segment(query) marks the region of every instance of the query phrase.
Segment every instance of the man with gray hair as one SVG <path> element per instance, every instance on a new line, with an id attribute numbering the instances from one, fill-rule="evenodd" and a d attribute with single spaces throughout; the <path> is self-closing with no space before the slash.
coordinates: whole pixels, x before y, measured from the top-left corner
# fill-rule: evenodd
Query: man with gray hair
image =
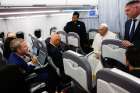
<path id="1" fill-rule="evenodd" d="M 36 78 L 37 81 L 46 81 L 48 80 L 48 76 L 47 69 L 43 68 L 44 69 L 38 69 L 37 73 L 34 68 L 36 67 L 30 64 L 27 64 L 27 63 L 24 58 L 25 58 L 25 57 L 28 53 L 28 48 L 27 43 L 24 39 L 18 38 L 20 39 L 15 39 L 11 41 L 10 45 L 12 52 L 10 55 L 8 62 L 8 64 L 14 64 L 18 66 L 22 69 L 26 71 L 27 74 L 29 74 L 33 72 L 36 72 L 38 75 Z M 32 64 L 36 64 L 37 62 L 37 60 L 33 57 L 31 61 Z"/>
<path id="2" fill-rule="evenodd" d="M 95 54 L 96 52 L 96 58 L 99 59 L 101 54 L 101 45 L 103 40 L 108 39 L 117 39 L 117 35 L 114 33 L 108 30 L 108 25 L 104 23 L 102 23 L 99 27 L 98 32 L 100 32 L 96 34 L 93 42 L 92 49 L 93 47 Z"/>

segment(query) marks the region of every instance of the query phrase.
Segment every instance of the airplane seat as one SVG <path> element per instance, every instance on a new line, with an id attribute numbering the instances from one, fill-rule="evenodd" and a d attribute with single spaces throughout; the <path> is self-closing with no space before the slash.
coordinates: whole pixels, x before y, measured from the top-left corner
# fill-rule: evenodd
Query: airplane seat
<path id="1" fill-rule="evenodd" d="M 74 32 L 70 32 L 67 34 L 68 46 L 69 44 L 69 49 L 79 53 L 81 54 L 85 54 L 82 49 L 80 45 L 80 38 L 78 34 Z"/>
<path id="2" fill-rule="evenodd" d="M 30 93 L 30 89 L 28 87 L 24 78 L 24 71 L 23 71 L 16 65 L 4 65 L 0 67 L 0 76 L 1 74 L 0 80 L 1 84 L 0 82 L 0 91 L 3 93 Z"/>
<path id="3" fill-rule="evenodd" d="M 59 31 L 57 32 L 61 38 L 61 42 L 59 47 L 60 51 L 64 52 L 64 51 L 68 50 L 67 37 L 67 33 L 64 31 Z"/>
<path id="4" fill-rule="evenodd" d="M 92 93 L 93 89 L 94 85 L 95 87 L 95 81 L 93 84 L 92 81 L 93 83 L 92 78 L 92 73 L 90 64 L 88 64 L 87 59 L 87 58 L 82 55 L 70 50 L 69 50 L 65 52 L 64 51 L 63 55 L 64 71 L 66 75 L 70 76 L 77 86 L 80 86 L 78 87 L 87 93 Z"/>
<path id="5" fill-rule="evenodd" d="M 105 68 L 107 69 L 103 69 L 97 72 L 97 93 L 139 93 L 140 89 L 140 79 L 133 76 L 120 70 L 116 68 L 109 69 Z"/>
<path id="6" fill-rule="evenodd" d="M 51 38 L 52 37 L 47 37 L 45 40 L 46 47 L 49 43 Z"/>
<path id="7" fill-rule="evenodd" d="M 29 90 L 26 85 L 24 78 L 24 74 L 20 68 L 18 66 L 14 65 L 4 65 L 0 67 L 0 76 L 1 74 L 0 80 L 1 84 L 0 82 L 0 91 L 4 93 L 11 93 L 9 92 L 14 93 L 29 93 Z"/>
<path id="8" fill-rule="evenodd" d="M 44 48 L 47 47 L 46 44 L 45 40 L 43 40 L 41 41 Z"/>
<path id="9" fill-rule="evenodd" d="M 55 27 L 51 27 L 50 30 L 50 35 L 52 35 L 52 34 L 57 32 L 57 28 L 54 26 Z"/>
<path id="10" fill-rule="evenodd" d="M 38 56 L 40 48 L 41 49 L 42 49 L 46 52 L 47 51 L 47 47 L 45 43 L 45 41 L 40 41 L 36 38 L 31 35 L 28 35 L 31 37 L 32 43 L 32 48 L 33 50 L 32 51 L 34 55 Z"/>
<path id="11" fill-rule="evenodd" d="M 38 93 L 39 91 L 39 93 L 43 91 L 46 91 L 47 86 L 47 82 L 45 81 L 36 81 L 36 77 L 38 77 L 37 71 L 38 72 L 39 70 L 39 73 L 42 68 L 42 70 L 47 68 L 48 64 L 48 61 L 46 49 L 42 48 L 40 48 L 37 59 L 38 61 L 38 63 L 35 68 L 33 72 L 29 74 L 26 75 L 26 81 L 27 84 L 31 92 L 32 93 Z M 24 73 L 26 74 L 26 72 Z"/>
<path id="12" fill-rule="evenodd" d="M 37 93 L 38 93 L 39 90 L 39 93 L 45 90 L 46 92 L 47 84 L 49 84 L 45 81 L 42 81 L 36 82 L 36 79 L 34 82 L 34 80 L 37 76 L 36 72 L 40 71 L 41 68 L 42 70 L 47 68 L 48 66 L 49 61 L 48 60 L 48 54 L 46 46 L 45 47 L 41 41 L 39 41 L 37 42 L 38 46 L 37 49 L 39 50 L 37 58 L 39 64 L 35 66 L 38 66 L 33 70 L 35 70 L 33 74 L 32 72 L 29 76 L 28 74 L 28 78 L 31 80 L 29 81 L 28 79 L 31 88 L 30 92 L 31 91 L 33 93 L 34 93 L 34 90 L 36 92 L 37 90 Z"/>
<path id="13" fill-rule="evenodd" d="M 57 31 L 57 32 L 61 38 L 61 42 L 62 42 L 67 45 L 67 33 L 64 31 Z"/>
<path id="14" fill-rule="evenodd" d="M 5 65 L 7 62 L 8 61 L 4 58 L 2 53 L 0 51 L 0 65 Z"/>
<path id="15" fill-rule="evenodd" d="M 104 69 L 103 68 L 101 61 L 96 59 L 95 55 L 96 56 L 97 55 L 93 52 L 95 51 L 91 52 L 85 56 L 87 59 L 89 64 L 90 64 L 92 71 L 92 80 L 95 80 L 96 78 L 96 74 L 100 69 Z"/>
<path id="16" fill-rule="evenodd" d="M 1 41 L 0 46 L 0 65 L 3 65 L 7 63 L 7 61 L 5 57 L 4 59 L 3 52 L 3 45 L 4 45 Z"/>
<path id="17" fill-rule="evenodd" d="M 2 38 L 0 38 L 0 46 L 2 49 L 3 51 L 4 47 L 4 42 Z"/>
<path id="18" fill-rule="evenodd" d="M 125 53 L 126 49 L 122 46 L 122 42 L 121 40 L 107 39 L 109 40 L 105 40 L 102 42 L 101 51 L 101 59 L 102 63 L 105 68 L 116 68 L 120 69 L 124 71 L 127 71 L 127 67 L 125 62 L 124 64 L 125 60 Z"/>
<path id="19" fill-rule="evenodd" d="M 37 46 L 37 39 L 30 34 L 28 35 L 30 36 L 32 43 L 32 53 L 37 56 L 39 51 L 37 48 L 38 44 Z"/>
<path id="20" fill-rule="evenodd" d="M 3 55 L 6 60 L 8 60 L 11 53 L 10 42 L 16 38 L 14 37 L 7 37 L 5 40 L 3 47 Z"/>
<path id="21" fill-rule="evenodd" d="M 23 69 L 19 67 L 21 66 L 15 65 L 17 67 L 22 71 L 23 75 L 24 76 L 22 76 L 25 82 L 26 86 L 26 89 L 27 87 L 30 93 L 36 93 L 37 92 L 38 93 L 38 91 L 46 91 L 47 83 L 46 81 L 37 81 L 37 79 L 36 79 L 38 76 L 39 75 L 35 72 L 37 72 L 41 69 L 45 68 L 45 66 L 43 67 L 39 67 L 34 69 L 34 71 L 30 73 L 25 73 L 27 72 Z M 12 68 L 12 65 L 11 64 L 7 64 L 5 65 L 1 65 L 4 66 L 11 66 Z M 17 92 L 12 92 L 15 93 L 19 93 Z M 8 76 L 7 74 L 6 78 Z M 11 74 L 10 71 L 9 73 Z M 27 92 L 22 92 L 25 93 Z M 8 93 L 7 91 L 6 93 Z"/>
<path id="22" fill-rule="evenodd" d="M 16 37 L 19 38 L 25 39 L 24 38 L 24 32 L 20 31 L 16 33 Z"/>
<path id="23" fill-rule="evenodd" d="M 89 29 L 88 33 L 89 43 L 91 46 L 94 40 L 95 35 L 99 32 L 98 31 L 97 29 Z"/>

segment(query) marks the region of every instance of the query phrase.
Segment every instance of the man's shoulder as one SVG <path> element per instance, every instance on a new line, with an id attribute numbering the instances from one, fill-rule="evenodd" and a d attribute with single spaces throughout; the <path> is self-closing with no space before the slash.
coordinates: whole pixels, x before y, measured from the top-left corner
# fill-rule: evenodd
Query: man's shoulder
<path id="1" fill-rule="evenodd" d="M 13 58 L 16 57 L 14 58 L 18 57 L 16 53 L 11 53 L 9 58 Z"/>
<path id="2" fill-rule="evenodd" d="M 97 39 L 101 37 L 102 36 L 98 33 L 97 32 L 94 38 L 95 39 Z"/>
<path id="3" fill-rule="evenodd" d="M 22 59 L 15 53 L 11 53 L 8 61 L 10 63 L 16 63 L 17 61 L 21 61 Z"/>
<path id="4" fill-rule="evenodd" d="M 115 37 L 117 36 L 117 34 L 113 32 L 109 31 L 107 32 L 109 32 L 108 35 L 108 36 Z"/>
<path id="5" fill-rule="evenodd" d="M 127 23 L 131 23 L 132 21 L 132 19 L 129 19 L 125 22 Z"/>
<path id="6" fill-rule="evenodd" d="M 52 52 L 51 53 L 56 51 L 57 49 L 55 46 L 50 43 L 47 45 L 48 53 Z"/>
<path id="7" fill-rule="evenodd" d="M 84 22 L 80 21 L 77 22 L 80 24 L 84 24 Z"/>
<path id="8" fill-rule="evenodd" d="M 72 21 L 68 21 L 70 22 L 67 22 L 67 24 L 72 24 Z"/>

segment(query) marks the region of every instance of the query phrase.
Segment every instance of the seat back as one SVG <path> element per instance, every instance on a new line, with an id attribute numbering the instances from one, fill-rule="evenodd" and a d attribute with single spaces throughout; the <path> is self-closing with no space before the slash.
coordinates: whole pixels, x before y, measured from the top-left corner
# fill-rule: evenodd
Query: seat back
<path id="1" fill-rule="evenodd" d="M 96 54 L 93 52 L 91 52 L 85 56 L 87 59 L 89 64 L 90 64 L 92 71 L 92 76 L 93 78 L 91 79 L 95 80 L 96 79 L 96 75 L 97 71 L 100 71 L 98 70 L 103 69 L 103 67 L 101 63 L 101 61 L 96 59 Z"/>
<path id="2" fill-rule="evenodd" d="M 88 64 L 88 62 L 86 58 L 84 56 L 77 53 L 73 51 L 69 50 L 65 52 L 64 51 L 63 58 L 64 68 L 65 74 L 69 76 L 75 81 L 77 81 L 75 82 L 79 84 L 77 85 L 80 85 L 84 90 L 89 92 L 92 88 L 92 74 L 90 64 Z"/>
<path id="3" fill-rule="evenodd" d="M 34 55 L 38 55 L 38 51 L 39 52 L 37 48 L 38 44 L 37 46 L 37 38 L 33 37 L 30 33 L 29 35 L 30 36 L 32 43 L 32 51 Z"/>
<path id="4" fill-rule="evenodd" d="M 57 28 L 55 27 L 51 27 L 50 30 L 50 35 L 51 35 L 57 32 Z"/>
<path id="5" fill-rule="evenodd" d="M 36 38 L 31 35 L 28 35 L 31 37 L 32 43 L 33 53 L 36 55 L 40 54 L 39 53 L 40 48 L 42 51 L 43 51 L 47 53 L 47 47 L 45 43 L 44 42 L 46 41 L 40 41 Z"/>
<path id="6" fill-rule="evenodd" d="M 107 39 L 109 40 L 104 40 L 102 43 L 101 50 L 102 62 L 105 68 L 106 67 L 115 67 L 113 66 L 118 67 L 116 66 L 120 67 L 118 66 L 124 66 L 127 64 L 123 62 L 125 62 L 125 53 L 126 49 L 122 46 L 122 41 L 121 40 Z"/>
<path id="7" fill-rule="evenodd" d="M 95 35 L 99 32 L 96 32 L 99 30 L 95 29 L 89 29 L 88 33 L 89 39 L 94 39 Z"/>
<path id="8" fill-rule="evenodd" d="M 0 77 L 1 75 L 0 80 L 0 92 L 7 93 L 11 93 L 9 92 L 14 93 L 29 93 L 29 90 L 27 86 L 24 78 L 24 74 L 23 72 L 18 66 L 14 65 L 4 65 L 0 67 Z"/>
<path id="9" fill-rule="evenodd" d="M 61 38 L 61 42 L 64 42 L 62 43 L 67 44 L 67 33 L 64 31 L 58 31 L 57 33 L 59 34 Z"/>
<path id="10" fill-rule="evenodd" d="M 79 46 L 80 48 L 80 38 L 78 34 L 74 32 L 69 32 L 67 36 L 68 41 L 68 45 L 70 45 L 78 48 Z"/>
<path id="11" fill-rule="evenodd" d="M 100 70 L 97 74 L 97 93 L 139 93 L 140 89 L 140 79 L 133 76 L 129 74 L 115 68 L 111 69 L 104 69 Z"/>

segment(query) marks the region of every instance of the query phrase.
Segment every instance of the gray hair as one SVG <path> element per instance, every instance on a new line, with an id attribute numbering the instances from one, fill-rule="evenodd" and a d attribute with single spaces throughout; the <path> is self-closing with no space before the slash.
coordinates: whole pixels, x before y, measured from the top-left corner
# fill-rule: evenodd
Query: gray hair
<path id="1" fill-rule="evenodd" d="M 10 42 L 10 47 L 13 52 L 16 52 L 17 50 L 17 48 L 19 48 L 21 43 L 25 41 L 24 39 L 18 38 L 19 39 L 15 39 Z"/>
<path id="2" fill-rule="evenodd" d="M 102 23 L 101 22 L 100 27 L 104 27 L 108 28 L 108 25 L 106 23 Z"/>

